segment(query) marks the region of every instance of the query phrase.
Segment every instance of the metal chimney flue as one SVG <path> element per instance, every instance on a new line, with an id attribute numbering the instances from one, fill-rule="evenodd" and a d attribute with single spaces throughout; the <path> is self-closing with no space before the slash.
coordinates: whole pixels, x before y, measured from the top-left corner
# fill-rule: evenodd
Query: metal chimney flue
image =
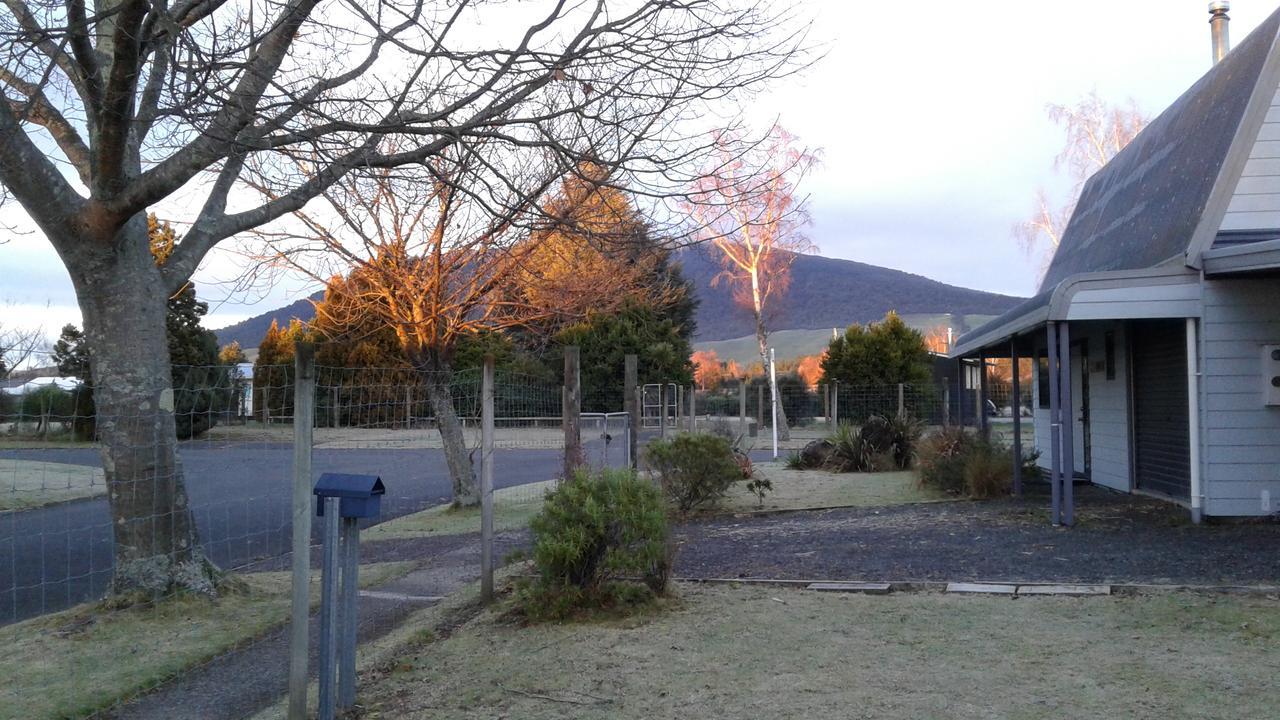
<path id="1" fill-rule="evenodd" d="M 1229 34 L 1228 28 L 1230 3 L 1226 0 L 1216 0 L 1208 4 L 1208 11 L 1210 15 L 1210 20 L 1212 43 L 1212 54 L 1214 63 L 1220 62 L 1230 49 Z"/>

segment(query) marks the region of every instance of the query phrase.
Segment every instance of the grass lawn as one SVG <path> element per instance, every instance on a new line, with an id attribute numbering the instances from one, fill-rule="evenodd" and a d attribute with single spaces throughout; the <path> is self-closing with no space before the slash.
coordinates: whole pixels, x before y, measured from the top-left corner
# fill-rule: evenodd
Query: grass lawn
<path id="1" fill-rule="evenodd" d="M 711 512 L 737 512 L 797 510 L 832 507 L 862 507 L 942 500 L 947 497 L 930 489 L 919 487 L 915 473 L 911 471 L 876 473 L 834 473 L 822 470 L 789 470 L 781 462 L 755 463 L 755 476 L 769 479 L 773 485 L 773 491 L 767 494 L 761 506 L 756 497 L 745 489 L 745 483 L 736 483 L 729 492 Z"/>
<path id="2" fill-rule="evenodd" d="M 106 489 L 103 471 L 98 468 L 71 464 L 9 459 L 0 459 L 0 510 L 20 510 L 105 494 Z"/>
<path id="3" fill-rule="evenodd" d="M 152 606 L 107 612 L 94 603 L 0 628 L 0 645 L 7 650 L 0 658 L 0 677 L 5 678 L 0 693 L 0 718 L 25 719 L 84 716 L 153 686 L 228 649 L 258 637 L 287 619 L 290 605 L 290 576 L 284 572 L 241 575 L 248 587 L 245 592 L 228 594 L 214 601 L 196 597 L 177 598 Z M 377 585 L 412 569 L 414 562 L 362 565 L 361 585 Z M 319 599 L 319 576 L 313 573 L 313 597 Z"/>
<path id="4" fill-rule="evenodd" d="M 774 488 L 761 506 L 754 495 L 746 491 L 744 483 L 736 483 L 719 503 L 705 511 L 711 514 L 810 509 L 833 507 L 861 507 L 944 500 L 945 496 L 928 489 L 918 488 L 914 472 L 866 473 L 832 473 L 820 470 L 790 471 L 781 463 L 756 463 L 755 473 L 772 481 Z M 480 532 L 480 513 L 478 508 L 456 509 L 446 506 L 438 506 L 382 523 L 362 532 L 364 540 L 404 539 Z M 541 509 L 543 494 L 554 487 L 554 480 L 514 487 L 494 491 L 494 520 L 496 532 L 527 528 L 531 519 Z"/>
<path id="5" fill-rule="evenodd" d="M 1274 679 L 1280 671 L 1280 602 L 1275 599 L 1179 594 L 1077 598 L 1047 597 L 1018 599 L 930 594 L 855 596 L 783 588 L 681 585 L 669 611 L 623 620 L 524 627 L 484 612 L 440 640 L 412 647 L 361 690 L 362 718 L 610 718 L 955 718 L 1168 717 L 1241 718 L 1274 716 Z"/>
<path id="6" fill-rule="evenodd" d="M 388 521 L 362 531 L 362 538 L 367 541 L 378 540 L 416 538 L 443 535 L 465 534 L 480 531 L 480 508 L 455 509 L 447 505 L 441 505 Z M 544 493 L 553 488 L 556 481 L 544 481 L 494 491 L 494 531 L 514 530 L 528 527 L 530 521 L 542 507 Z"/>

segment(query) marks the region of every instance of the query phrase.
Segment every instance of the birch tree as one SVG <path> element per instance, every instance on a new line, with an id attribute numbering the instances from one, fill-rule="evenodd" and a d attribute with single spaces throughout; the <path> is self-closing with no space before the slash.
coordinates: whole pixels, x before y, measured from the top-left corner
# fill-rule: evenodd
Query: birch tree
<path id="1" fill-rule="evenodd" d="M 768 374 L 768 318 L 778 298 L 785 293 L 790 281 L 790 268 L 797 254 L 816 249 L 802 231 L 809 221 L 805 198 L 797 193 L 797 186 L 816 164 L 816 153 L 799 145 L 798 139 L 776 124 L 765 139 L 745 150 L 740 150 L 742 138 L 729 130 L 718 135 L 719 152 L 714 165 L 694 183 L 687 206 L 703 238 L 713 246 L 723 269 L 712 283 L 727 282 L 732 289 L 735 302 L 753 315 L 758 352 L 767 378 Z M 778 411 L 779 439 L 789 439 L 788 423 L 775 390 L 771 385 Z"/>
<path id="2" fill-rule="evenodd" d="M 154 596 L 185 589 L 216 593 L 218 572 L 202 554 L 177 458 L 164 305 L 220 242 L 293 213 L 351 173 L 428 164 L 447 149 L 491 141 L 504 146 L 509 159 L 549 154 L 567 168 L 591 159 L 658 197 L 663 187 L 688 182 L 683 168 L 706 150 L 686 129 L 715 103 L 734 102 L 742 90 L 791 73 L 805 62 L 805 23 L 764 3 L 706 0 L 492 2 L 405 0 L 72 0 L 0 0 L 0 194 L 18 203 L 56 250 L 73 282 L 91 352 L 114 537 L 113 592 Z M 162 267 L 153 262 L 147 239 L 146 211 L 166 203 L 181 203 L 193 221 Z M 273 188 L 269 200 L 237 189 L 250 166 Z"/>
<path id="3" fill-rule="evenodd" d="M 1102 168 L 1137 136 L 1150 120 L 1138 107 L 1132 97 L 1125 105 L 1110 105 L 1094 90 L 1073 105 L 1049 104 L 1046 109 L 1049 119 L 1066 130 L 1063 150 L 1055 158 L 1054 171 L 1065 170 L 1072 183 L 1067 202 L 1058 205 L 1043 187 L 1037 189 L 1036 206 L 1031 216 L 1014 227 L 1014 235 L 1030 254 L 1042 248 L 1042 270 L 1047 269 L 1073 213 L 1084 184 L 1092 175 Z"/>

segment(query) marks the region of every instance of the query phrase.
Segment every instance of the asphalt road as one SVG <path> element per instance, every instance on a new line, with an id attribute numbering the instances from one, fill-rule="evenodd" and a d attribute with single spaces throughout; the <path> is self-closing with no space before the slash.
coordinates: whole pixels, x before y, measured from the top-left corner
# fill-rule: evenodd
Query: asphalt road
<path id="1" fill-rule="evenodd" d="M 221 567 L 233 568 L 261 558 L 287 554 L 291 540 L 290 514 L 292 450 L 291 444 L 215 444 L 196 441 L 180 446 L 187 488 L 202 543 L 209 556 Z M 102 596 L 110 579 L 113 561 L 109 508 L 103 497 L 21 512 L 0 513 L 0 624 L 21 620 Z M 443 453 L 438 449 L 315 449 L 313 456 L 313 472 L 376 473 L 388 488 L 382 503 L 382 519 L 389 519 L 451 500 L 451 488 Z M 563 464 L 561 449 L 500 449 L 495 450 L 495 487 L 503 488 L 556 478 Z M 99 451 L 93 449 L 28 449 L 0 451 L 0 457 L 100 467 Z M 600 441 L 587 442 L 588 456 L 597 464 L 602 457 Z M 620 448 L 613 447 L 610 454 L 611 464 L 622 464 Z"/>

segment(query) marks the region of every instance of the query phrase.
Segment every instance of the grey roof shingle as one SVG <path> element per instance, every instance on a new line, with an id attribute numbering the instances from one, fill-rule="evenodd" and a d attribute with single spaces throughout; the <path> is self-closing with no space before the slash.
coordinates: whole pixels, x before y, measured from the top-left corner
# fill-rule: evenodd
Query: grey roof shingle
<path id="1" fill-rule="evenodd" d="M 1040 289 L 1048 291 L 1070 276 L 1080 273 L 1153 267 L 1186 251 L 1280 27 L 1280 10 L 1276 11 L 1152 122 L 1101 170 L 1088 180 Z"/>

